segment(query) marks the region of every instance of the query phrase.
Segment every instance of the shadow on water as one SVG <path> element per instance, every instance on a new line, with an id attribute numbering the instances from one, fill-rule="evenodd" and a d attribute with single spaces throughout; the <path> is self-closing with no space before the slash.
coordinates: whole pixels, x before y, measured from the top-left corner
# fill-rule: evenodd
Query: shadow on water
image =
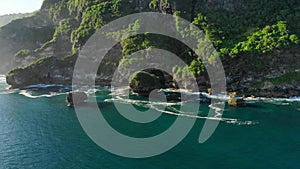
<path id="1" fill-rule="evenodd" d="M 97 102 L 96 104 L 94 103 L 85 102 L 85 103 L 76 104 L 75 106 L 83 108 L 93 108 L 98 109 L 98 108 L 102 109 L 100 108 L 105 108 L 109 106 L 109 104 L 101 102 Z M 74 109 L 74 106 L 68 106 L 67 104 L 65 105 L 71 109 Z"/>
<path id="2" fill-rule="evenodd" d="M 262 107 L 264 106 L 258 103 L 245 103 L 243 107 L 242 105 L 242 108 L 258 108 L 256 109 L 260 108 L 264 108 Z"/>

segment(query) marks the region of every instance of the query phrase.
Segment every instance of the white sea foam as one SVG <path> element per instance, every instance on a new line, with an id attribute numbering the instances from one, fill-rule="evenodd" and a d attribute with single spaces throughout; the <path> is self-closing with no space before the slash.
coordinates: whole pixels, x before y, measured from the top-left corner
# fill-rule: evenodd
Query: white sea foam
<path id="1" fill-rule="evenodd" d="M 0 94 L 8 94 L 12 91 L 9 91 L 9 87 L 11 87 L 6 83 L 6 79 L 5 75 L 0 75 Z"/>
<path id="2" fill-rule="evenodd" d="M 66 93 L 71 91 L 76 92 L 84 92 L 89 96 L 96 93 L 98 91 L 100 91 L 104 89 L 108 89 L 110 87 L 92 86 L 81 86 L 77 87 L 69 85 L 53 84 L 48 85 L 44 84 L 38 84 L 36 85 L 31 85 L 26 87 L 22 90 L 17 90 L 19 94 L 20 94 L 26 97 L 34 99 L 38 98 L 47 97 L 53 97 L 66 94 Z"/>
<path id="3" fill-rule="evenodd" d="M 75 88 L 78 91 L 82 91 L 88 94 L 89 95 L 93 94 L 100 90 L 105 89 L 110 89 L 110 87 L 106 86 L 105 87 L 101 86 L 76 86 L 57 84 L 38 84 L 34 85 L 31 85 L 24 88 L 25 89 L 30 91 L 30 89 L 38 89 L 36 90 L 42 89 L 46 90 L 51 88 L 55 88 L 56 87 L 61 89 L 57 92 L 53 92 L 48 94 L 42 94 L 38 96 L 31 94 L 31 92 L 21 91 L 20 94 L 24 95 L 24 96 L 32 98 L 47 97 L 51 97 L 63 94 Z M 179 92 L 183 95 L 188 96 L 190 102 L 192 100 L 196 101 L 199 100 L 199 95 L 201 95 L 208 98 L 213 99 L 224 101 L 228 101 L 230 95 L 222 94 L 209 95 L 208 93 L 202 92 L 189 92 L 191 91 L 181 89 L 177 90 L 164 89 L 160 91 L 169 92 Z M 288 103 L 293 102 L 300 102 L 300 96 L 294 96 L 296 97 L 284 98 L 271 98 L 259 97 L 253 98 L 251 97 L 245 98 L 246 103 L 252 103 L 263 102 L 281 105 L 291 105 Z M 6 83 L 6 79 L 5 75 L 0 75 L 0 94 L 6 94 L 17 93 L 20 91 L 18 90 L 10 90 L 9 88 L 10 86 Z M 113 90 L 112 94 L 115 95 L 124 96 L 128 95 L 128 88 L 120 88 L 122 89 Z M 194 97 L 189 97 L 191 96 L 196 96 Z"/>
<path id="4" fill-rule="evenodd" d="M 148 108 L 150 108 L 157 111 L 161 113 L 177 116 L 193 118 L 199 119 L 203 119 L 221 121 L 229 124 L 244 125 L 251 125 L 258 124 L 258 122 L 252 121 L 245 121 L 237 119 L 231 118 L 222 118 L 221 115 L 222 109 L 217 106 L 219 105 L 210 105 L 210 108 L 214 110 L 216 114 L 214 115 L 216 116 L 211 117 L 196 115 L 195 112 L 184 112 L 179 110 L 171 106 L 185 104 L 183 103 L 177 103 L 159 102 L 147 101 L 133 100 L 124 98 L 117 96 L 115 98 L 111 99 L 107 99 L 104 101 L 111 102 L 116 102 L 124 104 L 132 104 L 143 107 Z M 167 106 L 168 110 L 165 109 Z M 160 106 L 164 106 L 163 108 Z M 200 113 L 202 112 L 198 112 L 198 114 Z"/>
<path id="5" fill-rule="evenodd" d="M 251 125 L 258 124 L 258 122 L 250 121 L 243 121 L 238 119 L 230 118 L 224 118 L 220 117 L 220 113 L 216 112 L 216 115 L 213 117 L 209 117 L 196 115 L 195 116 L 193 112 L 184 112 L 176 110 L 178 111 L 173 113 L 174 109 L 171 111 L 169 111 L 160 109 L 154 106 L 151 106 L 151 108 L 159 112 L 172 115 L 186 117 L 200 119 L 210 120 L 221 121 L 229 124 L 246 125 Z"/>
<path id="6" fill-rule="evenodd" d="M 49 94 L 45 94 L 37 95 L 39 94 L 34 94 L 34 92 L 27 90 L 21 90 L 20 89 L 19 94 L 29 98 L 35 99 L 44 97 L 48 97 L 48 98 L 57 96 L 65 94 L 66 93 L 53 92 L 49 92 Z"/>
<path id="7" fill-rule="evenodd" d="M 60 84 L 38 84 L 34 85 L 31 85 L 23 88 L 26 89 L 33 89 L 31 88 L 45 89 L 53 87 L 64 87 L 64 85 Z"/>
<path id="8" fill-rule="evenodd" d="M 5 82 L 6 82 L 6 76 L 4 75 L 0 75 L 0 83 Z"/>
<path id="9" fill-rule="evenodd" d="M 201 95 L 211 99 L 214 99 L 224 101 L 228 101 L 230 97 L 226 94 L 217 94 L 209 95 L 208 93 L 204 92 L 191 92 L 187 90 L 181 90 L 183 89 L 176 90 L 172 90 L 164 89 L 161 91 L 170 92 L 180 92 L 180 93 L 188 96 L 195 95 L 195 96 L 198 95 L 198 96 Z M 300 101 L 300 96 L 293 96 L 295 97 L 285 98 L 275 98 L 257 97 L 250 97 L 244 98 L 245 101 L 250 103 L 255 102 L 262 102 L 260 101 L 267 102 L 291 102 Z M 236 97 L 239 98 L 243 98 L 241 97 Z"/>
<path id="10" fill-rule="evenodd" d="M 216 103 L 214 104 L 210 104 L 209 107 L 210 109 L 214 110 L 215 114 L 215 117 L 221 117 L 224 110 L 224 109 L 220 107 L 222 107 L 221 103 Z"/>
<path id="11" fill-rule="evenodd" d="M 154 101 L 150 101 L 136 100 L 124 98 L 120 96 L 115 96 L 115 97 L 111 99 L 107 99 L 104 101 L 109 102 L 115 102 L 115 101 L 120 103 L 127 104 L 134 104 L 138 106 L 141 105 L 161 105 L 168 106 L 181 105 L 182 103 L 183 102 L 174 103 L 164 102 Z"/>

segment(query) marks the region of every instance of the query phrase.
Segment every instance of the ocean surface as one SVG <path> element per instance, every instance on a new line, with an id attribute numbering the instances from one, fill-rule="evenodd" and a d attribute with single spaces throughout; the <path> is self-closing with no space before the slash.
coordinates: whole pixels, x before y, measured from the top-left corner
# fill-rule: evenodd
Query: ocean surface
<path id="1" fill-rule="evenodd" d="M 208 110 L 211 106 L 207 104 L 201 104 L 198 115 L 189 117 L 188 112 L 176 111 L 181 106 L 157 102 L 148 102 L 141 98 L 135 97 L 134 100 L 125 98 L 111 99 L 110 89 L 104 87 L 86 91 L 91 98 L 91 93 L 96 92 L 97 102 L 110 125 L 118 131 L 139 137 L 149 137 L 160 133 L 167 129 L 180 115 L 187 115 L 187 118 L 196 118 L 196 121 L 188 135 L 177 145 L 169 151 L 153 157 L 137 159 L 118 156 L 107 151 L 95 144 L 85 132 L 80 124 L 74 109 L 67 107 L 65 101 L 66 91 L 70 90 L 70 86 L 51 86 L 41 85 L 23 90 L 8 90 L 4 75 L 0 77 L 0 168 L 87 168 L 110 169 L 208 169 L 261 169 L 265 168 L 280 169 L 300 169 L 300 103 L 299 98 L 283 99 L 266 99 L 248 100 L 245 107 L 234 108 L 226 106 L 222 116 L 217 118 L 220 122 L 215 132 L 205 143 L 200 144 L 198 140 L 200 132 L 207 117 Z M 126 107 L 133 104 L 138 110 L 149 109 L 164 112 L 155 122 L 147 124 L 136 124 L 122 117 L 115 108 L 113 102 L 118 102 L 126 111 Z M 160 109 L 162 104 L 166 104 L 168 108 Z M 191 106 L 199 104 L 196 100 Z"/>

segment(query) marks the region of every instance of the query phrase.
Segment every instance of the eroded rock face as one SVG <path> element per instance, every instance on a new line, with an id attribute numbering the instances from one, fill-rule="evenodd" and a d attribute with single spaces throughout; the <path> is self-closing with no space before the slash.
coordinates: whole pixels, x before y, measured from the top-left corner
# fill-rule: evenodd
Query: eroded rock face
<path id="1" fill-rule="evenodd" d="M 272 90 L 276 87 L 275 86 L 272 82 L 268 81 L 265 82 L 261 85 L 261 89 L 266 90 Z"/>
<path id="2" fill-rule="evenodd" d="M 298 51 L 288 50 L 278 50 L 271 53 L 264 54 L 253 56 L 242 56 L 230 59 L 223 61 L 223 65 L 225 69 L 226 74 L 227 86 L 228 91 L 237 91 L 241 95 L 251 96 L 252 95 L 256 96 L 269 97 L 283 97 L 300 96 L 300 79 L 295 79 L 291 81 L 286 81 L 282 79 L 276 83 L 271 79 L 274 79 L 291 74 L 299 73 L 300 56 Z"/>
<path id="3" fill-rule="evenodd" d="M 166 3 L 161 3 L 160 5 L 160 9 L 162 13 L 169 14 L 173 14 L 173 9 L 171 3 L 170 3 L 164 2 Z"/>

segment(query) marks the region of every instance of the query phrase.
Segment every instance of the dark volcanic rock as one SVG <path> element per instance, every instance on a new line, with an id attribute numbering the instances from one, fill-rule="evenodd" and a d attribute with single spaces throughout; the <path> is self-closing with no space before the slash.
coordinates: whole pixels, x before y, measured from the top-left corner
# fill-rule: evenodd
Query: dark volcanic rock
<path id="1" fill-rule="evenodd" d="M 87 94 L 83 92 L 71 92 L 67 94 L 66 98 L 66 102 L 67 102 L 69 107 L 71 106 L 78 105 L 84 103 L 87 99 Z"/>

